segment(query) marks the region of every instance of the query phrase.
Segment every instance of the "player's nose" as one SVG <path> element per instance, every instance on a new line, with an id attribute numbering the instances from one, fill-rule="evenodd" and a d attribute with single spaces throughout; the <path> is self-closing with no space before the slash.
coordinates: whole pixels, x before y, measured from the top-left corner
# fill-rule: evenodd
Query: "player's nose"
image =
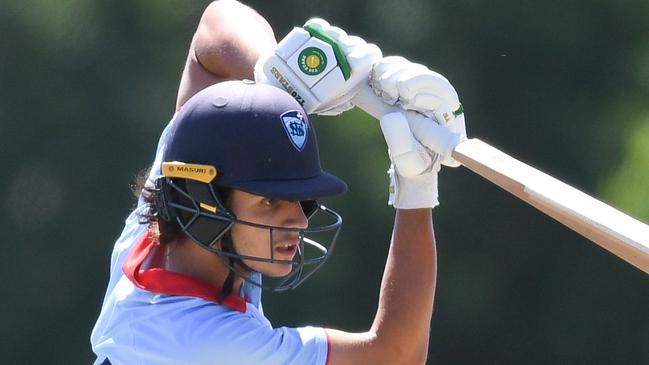
<path id="1" fill-rule="evenodd" d="M 286 206 L 285 213 L 286 211 L 285 220 L 283 226 L 288 227 L 296 228 L 300 228 L 304 229 L 308 227 L 308 220 L 301 205 L 299 201 L 290 201 Z"/>

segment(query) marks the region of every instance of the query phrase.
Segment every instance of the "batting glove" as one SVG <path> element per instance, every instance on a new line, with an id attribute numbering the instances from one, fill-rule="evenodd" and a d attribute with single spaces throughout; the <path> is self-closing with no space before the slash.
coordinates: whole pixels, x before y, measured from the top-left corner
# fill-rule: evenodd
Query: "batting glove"
<path id="1" fill-rule="evenodd" d="M 445 127 L 462 139 L 466 139 L 466 131 L 463 106 L 459 101 L 458 94 L 448 80 L 440 74 L 431 70 L 420 64 L 413 63 L 400 56 L 391 56 L 382 59 L 374 65 L 370 78 L 370 84 L 375 93 L 387 104 L 396 105 L 406 110 L 417 111 L 435 120 L 439 124 Z M 417 139 L 435 151 L 435 146 L 425 143 L 431 132 L 423 125 L 411 129 Z M 450 153 L 443 153 L 441 163 L 448 166 L 456 167 L 461 165 L 450 157 Z"/>
<path id="2" fill-rule="evenodd" d="M 382 53 L 376 45 L 367 43 L 360 37 L 350 36 L 340 28 L 332 26 L 324 20 L 316 18 L 307 21 L 303 28 L 295 28 L 278 44 L 273 53 L 260 57 L 255 67 L 255 80 L 284 89 L 300 103 L 308 114 L 336 115 L 353 108 L 351 101 L 362 82 L 367 82 L 373 65 L 382 58 Z"/>
<path id="3" fill-rule="evenodd" d="M 388 171 L 390 180 L 388 204 L 400 209 L 432 208 L 438 205 L 438 191 L 437 174 L 440 169 L 440 162 L 437 154 L 433 153 L 416 140 L 410 130 L 407 118 L 401 112 L 394 112 L 384 115 L 380 120 L 380 125 L 387 144 L 391 165 Z"/>

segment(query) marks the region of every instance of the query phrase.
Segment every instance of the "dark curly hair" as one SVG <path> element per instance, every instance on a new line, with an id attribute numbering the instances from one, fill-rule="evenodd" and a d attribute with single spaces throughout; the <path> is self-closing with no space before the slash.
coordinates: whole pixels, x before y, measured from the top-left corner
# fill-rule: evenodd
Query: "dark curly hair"
<path id="1" fill-rule="evenodd" d="M 183 238 L 186 236 L 179 225 L 175 222 L 163 220 L 159 219 L 158 210 L 156 203 L 158 191 L 151 187 L 146 185 L 147 179 L 150 172 L 150 168 L 144 168 L 137 174 L 131 187 L 134 195 L 137 199 L 141 196 L 145 204 L 145 209 L 138 214 L 139 224 L 148 224 L 149 232 L 152 238 L 161 244 L 166 244 Z"/>

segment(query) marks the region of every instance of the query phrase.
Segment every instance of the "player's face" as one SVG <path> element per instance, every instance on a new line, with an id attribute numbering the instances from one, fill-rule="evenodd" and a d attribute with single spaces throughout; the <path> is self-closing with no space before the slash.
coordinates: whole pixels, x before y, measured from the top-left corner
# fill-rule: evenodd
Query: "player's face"
<path id="1" fill-rule="evenodd" d="M 237 190 L 233 190 L 229 201 L 231 209 L 238 219 L 259 224 L 288 228 L 307 228 L 308 221 L 298 201 L 275 200 Z M 272 258 L 279 260 L 291 260 L 297 252 L 299 238 L 297 232 L 280 230 L 272 230 L 272 243 L 270 229 L 253 227 L 240 224 L 235 224 L 231 229 L 232 240 L 237 254 L 270 259 L 272 250 Z M 291 272 L 292 266 L 286 263 L 270 263 L 248 260 L 244 260 L 245 264 L 256 271 L 268 276 L 278 277 L 287 275 Z"/>

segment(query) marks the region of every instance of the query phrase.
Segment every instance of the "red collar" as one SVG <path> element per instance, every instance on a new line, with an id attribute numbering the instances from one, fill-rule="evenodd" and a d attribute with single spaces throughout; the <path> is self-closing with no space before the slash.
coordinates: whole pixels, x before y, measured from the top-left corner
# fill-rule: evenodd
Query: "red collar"
<path id="1" fill-rule="evenodd" d="M 151 238 L 147 231 L 132 248 L 122 267 L 124 273 L 134 285 L 144 290 L 161 294 L 196 297 L 217 303 L 217 300 L 220 294 L 220 288 L 214 286 L 204 281 L 199 280 L 186 275 L 158 268 L 141 269 L 142 265 L 157 245 L 155 241 Z M 221 304 L 229 308 L 245 313 L 246 311 L 246 303 L 244 299 L 234 294 L 230 294 L 225 298 Z"/>

